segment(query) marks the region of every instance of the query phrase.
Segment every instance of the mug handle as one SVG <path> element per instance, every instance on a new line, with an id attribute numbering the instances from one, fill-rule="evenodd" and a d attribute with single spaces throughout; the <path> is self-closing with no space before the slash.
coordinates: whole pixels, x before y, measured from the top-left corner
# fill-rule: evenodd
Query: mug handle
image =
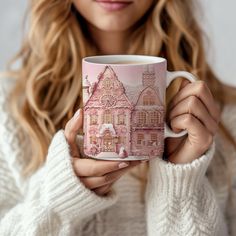
<path id="1" fill-rule="evenodd" d="M 194 75 L 190 73 L 185 71 L 181 71 L 171 72 L 167 71 L 167 75 L 166 86 L 167 89 L 171 82 L 177 78 L 181 77 L 185 78 L 191 82 L 192 83 L 197 81 L 198 80 Z M 187 132 L 188 131 L 184 130 L 178 133 L 174 133 L 166 123 L 165 121 L 165 129 L 164 138 L 173 137 L 181 137 L 187 134 Z"/>

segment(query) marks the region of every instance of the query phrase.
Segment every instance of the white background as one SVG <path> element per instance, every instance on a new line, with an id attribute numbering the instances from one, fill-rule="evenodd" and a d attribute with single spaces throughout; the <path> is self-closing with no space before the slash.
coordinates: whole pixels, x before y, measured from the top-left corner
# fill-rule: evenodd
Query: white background
<path id="1" fill-rule="evenodd" d="M 199 17 L 203 27 L 209 38 L 209 42 L 207 46 L 206 45 L 209 62 L 213 67 L 217 75 L 226 83 L 236 86 L 236 77 L 235 73 L 236 59 L 235 61 L 236 53 L 236 0 L 230 0 L 224 1 L 222 0 L 199 0 L 202 4 L 203 14 Z M 26 0 L 0 0 L 0 70 L 4 69 L 6 63 L 17 50 L 19 48 L 22 37 L 22 26 L 23 16 L 27 2 Z"/>

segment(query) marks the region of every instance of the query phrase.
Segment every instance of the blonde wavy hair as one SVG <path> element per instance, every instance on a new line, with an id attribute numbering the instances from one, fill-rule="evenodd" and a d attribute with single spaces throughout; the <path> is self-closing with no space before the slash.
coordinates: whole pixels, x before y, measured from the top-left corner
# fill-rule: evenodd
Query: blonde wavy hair
<path id="1" fill-rule="evenodd" d="M 23 129 L 30 139 L 33 155 L 24 170 L 24 175 L 30 175 L 44 163 L 50 141 L 57 130 L 64 128 L 66 123 L 81 105 L 81 59 L 86 56 L 100 54 L 86 29 L 84 20 L 78 13 L 70 0 L 30 0 L 30 19 L 29 32 L 20 51 L 14 59 L 19 59 L 23 62 L 21 68 L 16 71 L 11 71 L 11 75 L 18 78 L 11 97 L 11 106 L 14 117 L 18 120 Z M 186 70 L 196 75 L 207 83 L 222 109 L 226 103 L 230 103 L 236 100 L 235 90 L 222 84 L 216 77 L 206 61 L 203 43 L 203 34 L 194 16 L 194 6 L 192 0 L 158 0 L 144 17 L 140 21 L 130 38 L 130 47 L 126 54 L 138 54 L 160 56 L 167 58 L 169 70 Z M 167 92 L 168 102 L 179 89 L 181 80 L 174 82 Z M 220 130 L 236 148 L 235 140 L 221 122 Z M 143 180 L 142 175 L 135 175 Z"/>

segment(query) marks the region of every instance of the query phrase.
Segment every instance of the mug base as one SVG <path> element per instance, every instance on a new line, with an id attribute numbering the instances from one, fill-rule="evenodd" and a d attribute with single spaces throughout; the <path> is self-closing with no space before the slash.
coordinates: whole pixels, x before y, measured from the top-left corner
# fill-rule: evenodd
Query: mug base
<path id="1" fill-rule="evenodd" d="M 91 158 L 99 160 L 103 160 L 118 161 L 130 161 L 145 160 L 151 160 L 155 158 L 161 158 L 161 156 L 129 156 L 124 158 L 116 157 L 104 157 L 88 156 Z"/>

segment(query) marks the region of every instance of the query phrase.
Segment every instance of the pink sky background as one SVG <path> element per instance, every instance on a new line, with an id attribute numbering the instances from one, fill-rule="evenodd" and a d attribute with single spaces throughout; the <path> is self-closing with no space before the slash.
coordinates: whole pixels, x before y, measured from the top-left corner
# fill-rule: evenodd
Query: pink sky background
<path id="1" fill-rule="evenodd" d="M 143 72 L 146 67 L 146 65 L 133 65 L 129 66 L 125 65 L 116 65 L 112 64 L 111 66 L 118 77 L 118 78 L 122 83 L 133 86 L 141 85 L 142 83 L 142 74 Z M 83 84 L 87 75 L 89 80 L 91 84 L 92 83 L 98 81 L 98 75 L 102 72 L 103 72 L 106 66 L 106 64 L 94 64 L 83 62 L 83 69 L 82 73 L 83 77 Z M 164 101 L 165 91 L 166 78 L 165 69 L 165 65 L 164 63 L 160 63 L 158 64 L 154 64 L 154 68 L 156 76 L 157 82 L 157 83 L 161 97 L 162 97 L 161 100 Z"/>

